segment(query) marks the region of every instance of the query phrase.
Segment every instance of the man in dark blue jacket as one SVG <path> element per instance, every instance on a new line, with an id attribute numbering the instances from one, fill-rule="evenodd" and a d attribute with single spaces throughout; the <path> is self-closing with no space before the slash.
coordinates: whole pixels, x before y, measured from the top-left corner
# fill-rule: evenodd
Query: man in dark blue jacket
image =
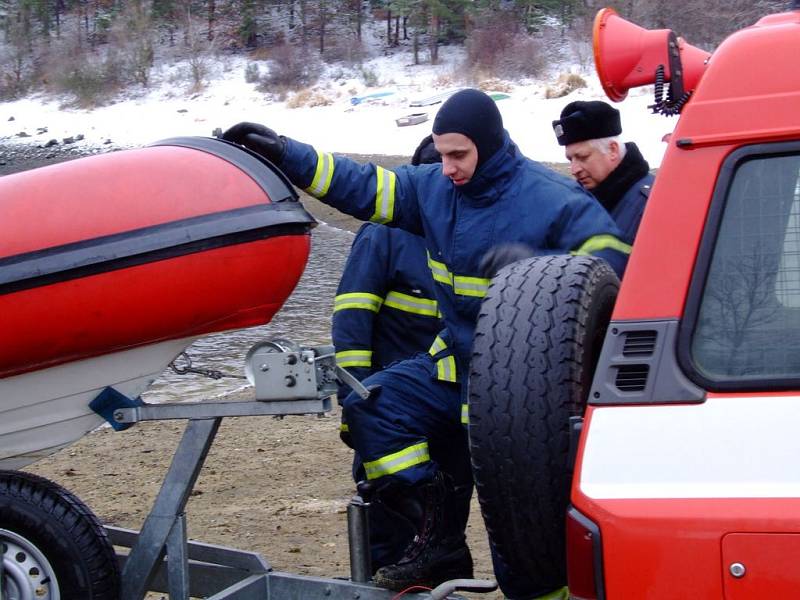
<path id="1" fill-rule="evenodd" d="M 569 104 L 563 109 L 559 120 L 553 121 L 553 127 L 559 144 L 565 147 L 566 157 L 570 164 L 571 173 L 584 188 L 593 194 L 612 216 L 622 233 L 622 240 L 632 245 L 655 177 L 649 172 L 649 166 L 636 145 L 632 141 L 623 145 L 619 138 L 622 131 L 619 111 L 603 101 L 577 101 Z"/>
<path id="2" fill-rule="evenodd" d="M 459 444 L 468 453 L 463 424 L 467 422 L 466 381 L 477 314 L 491 280 L 481 267 L 487 253 L 495 248 L 516 243 L 543 253 L 589 254 L 603 258 L 622 276 L 630 249 L 607 212 L 574 182 L 523 156 L 503 128 L 502 118 L 492 98 L 476 89 L 458 91 L 442 105 L 433 123 L 433 138 L 443 165 L 400 166 L 393 172 L 371 164 L 359 164 L 346 158 L 320 152 L 310 146 L 279 135 L 263 125 L 242 122 L 225 132 L 223 138 L 246 146 L 275 163 L 297 185 L 324 202 L 358 218 L 395 226 L 423 236 L 444 327 L 426 354 L 395 364 L 364 381 L 375 391 L 366 400 L 353 393 L 344 400 L 344 412 L 355 448 L 363 460 L 367 477 L 386 504 L 415 523 L 417 534 L 398 563 L 380 568 L 373 577 L 379 585 L 400 590 L 412 585 L 434 586 L 445 580 L 471 576 L 472 562 L 457 515 L 451 510 L 454 494 L 452 482 L 431 458 L 433 447 Z"/>
<path id="3" fill-rule="evenodd" d="M 335 298 L 331 335 L 336 351 L 337 363 L 360 381 L 394 363 L 428 350 L 442 327 L 432 279 L 427 263 L 424 239 L 401 229 L 366 222 L 358 231 L 347 259 Z M 387 508 L 378 497 L 371 501 L 369 531 L 373 572 L 383 566 L 397 562 L 416 532 L 404 519 Z M 455 481 L 457 509 L 466 527 L 472 491 L 472 480 L 469 459 L 459 449 L 443 448 L 435 456 Z M 428 135 L 421 141 L 412 158 L 411 165 L 438 163 L 441 159 L 433 144 L 432 136 Z M 353 463 L 353 474 L 356 484 L 366 479 L 362 462 L 356 452 Z M 341 427 L 341 439 L 352 448 L 347 422 L 343 419 Z M 341 403 L 351 390 L 347 385 L 341 385 L 337 394 Z"/>
<path id="4" fill-rule="evenodd" d="M 427 350 L 442 327 L 430 272 L 427 267 L 424 241 L 419 237 L 399 229 L 366 222 L 356 234 L 335 297 L 332 327 L 332 340 L 336 350 L 337 363 L 360 381 L 396 362 Z M 339 389 L 339 396 L 342 400 L 351 390 L 346 385 Z"/>
<path id="5" fill-rule="evenodd" d="M 331 333 L 339 365 L 347 369 L 357 379 L 362 380 L 393 363 L 427 350 L 442 327 L 431 274 L 428 268 L 424 241 L 421 237 L 397 228 L 391 228 L 373 223 L 365 223 L 356 234 L 341 277 L 335 300 Z M 429 134 L 420 142 L 411 161 L 412 165 L 439 163 L 440 157 Z M 341 401 L 352 390 L 344 384 L 338 394 Z"/>

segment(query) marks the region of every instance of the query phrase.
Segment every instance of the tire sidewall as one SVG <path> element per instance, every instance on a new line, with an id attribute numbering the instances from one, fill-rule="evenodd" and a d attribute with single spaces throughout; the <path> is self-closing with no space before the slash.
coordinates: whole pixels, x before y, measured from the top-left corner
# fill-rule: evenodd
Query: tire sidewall
<path id="1" fill-rule="evenodd" d="M 0 471 L 0 528 L 11 531 L 24 539 L 38 550 L 47 560 L 55 573 L 61 600 L 78 599 L 86 600 L 114 598 L 118 596 L 118 569 L 113 549 L 100 523 L 90 509 L 68 490 L 47 479 L 27 473 L 14 471 Z M 108 572 L 99 573 L 95 571 L 103 562 Z M 76 530 L 82 537 L 82 542 L 76 539 Z M 100 579 L 105 582 L 96 588 Z"/>

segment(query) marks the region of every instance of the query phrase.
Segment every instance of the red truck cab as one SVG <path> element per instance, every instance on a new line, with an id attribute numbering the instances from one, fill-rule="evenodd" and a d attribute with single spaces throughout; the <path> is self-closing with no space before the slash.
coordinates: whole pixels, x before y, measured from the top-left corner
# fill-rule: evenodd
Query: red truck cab
<path id="1" fill-rule="evenodd" d="M 656 38 L 605 8 L 595 19 L 595 58 L 601 81 L 612 100 L 621 101 L 631 85 L 676 85 L 684 89 L 672 95 L 672 109 L 680 114 L 650 196 L 595 372 L 578 446 L 567 523 L 567 554 L 570 593 L 580 599 L 635 599 L 717 598 L 740 600 L 800 597 L 800 263 L 800 9 L 768 16 L 727 38 L 710 56 L 673 37 L 660 49 Z M 656 67 L 673 62 L 661 79 Z"/>
<path id="2" fill-rule="evenodd" d="M 603 87 L 612 101 L 624 101 L 629 88 L 654 84 L 654 111 L 679 116 L 648 201 L 622 283 L 602 260 L 576 256 L 539 256 L 509 265 L 493 277 L 477 321 L 469 380 L 468 425 L 473 472 L 484 521 L 495 551 L 505 564 L 542 593 L 566 594 L 576 600 L 653 600 L 698 599 L 753 600 L 800 598 L 800 142 L 800 1 L 788 12 L 769 16 L 727 38 L 712 54 L 691 46 L 669 30 L 648 31 L 625 20 L 608 8 L 597 14 L 594 30 L 595 63 Z"/>

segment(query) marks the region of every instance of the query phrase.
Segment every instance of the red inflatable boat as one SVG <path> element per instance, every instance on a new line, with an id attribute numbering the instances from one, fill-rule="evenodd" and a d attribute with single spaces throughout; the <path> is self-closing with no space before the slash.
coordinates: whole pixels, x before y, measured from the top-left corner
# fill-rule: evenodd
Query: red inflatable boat
<path id="1" fill-rule="evenodd" d="M 0 178 L 0 355 L 0 467 L 18 467 L 75 440 L 102 421 L 86 405 L 108 386 L 134 398 L 193 340 L 207 333 L 267 323 L 296 286 L 306 263 L 314 220 L 298 202 L 296 193 L 280 172 L 242 148 L 214 138 L 174 138 L 143 148 L 85 158 Z"/>

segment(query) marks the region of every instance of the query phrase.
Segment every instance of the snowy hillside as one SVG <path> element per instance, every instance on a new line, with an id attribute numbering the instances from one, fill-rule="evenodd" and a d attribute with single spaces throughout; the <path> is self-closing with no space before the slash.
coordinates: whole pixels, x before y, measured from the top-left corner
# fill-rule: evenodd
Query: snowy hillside
<path id="1" fill-rule="evenodd" d="M 42 145 L 53 139 L 62 145 L 64 138 L 84 137 L 75 144 L 91 147 L 134 147 L 173 136 L 210 135 L 215 128 L 225 128 L 244 119 L 264 123 L 282 134 L 307 142 L 327 151 L 367 154 L 410 155 L 419 140 L 428 133 L 439 104 L 427 104 L 467 85 L 458 70 L 464 58 L 458 49 L 442 48 L 440 65 L 414 65 L 409 51 L 378 57 L 364 63 L 358 70 L 328 65 L 318 84 L 299 95 L 280 96 L 258 91 L 255 84 L 245 81 L 245 68 L 253 62 L 241 57 L 214 63 L 206 90 L 190 96 L 180 74 L 188 65 L 177 64 L 157 70 L 149 91 L 107 106 L 89 110 L 63 108 L 60 101 L 38 96 L 0 104 L 0 142 Z M 580 72 L 589 85 L 562 98 L 546 99 L 546 91 L 565 70 L 578 71 L 575 66 L 554 70 L 546 79 L 536 81 L 496 82 L 497 101 L 507 129 L 525 154 L 540 161 L 563 162 L 563 149 L 556 144 L 550 124 L 566 104 L 574 100 L 605 99 L 594 72 Z M 650 114 L 646 106 L 652 102 L 652 88 L 632 90 L 628 100 L 616 106 L 622 111 L 623 139 L 636 142 L 653 168 L 659 165 L 665 148 L 662 137 L 674 128 L 675 119 Z M 403 116 L 425 112 L 426 122 L 401 128 L 395 121 Z M 363 73 L 370 72 L 377 85 L 367 87 L 364 83 Z"/>

